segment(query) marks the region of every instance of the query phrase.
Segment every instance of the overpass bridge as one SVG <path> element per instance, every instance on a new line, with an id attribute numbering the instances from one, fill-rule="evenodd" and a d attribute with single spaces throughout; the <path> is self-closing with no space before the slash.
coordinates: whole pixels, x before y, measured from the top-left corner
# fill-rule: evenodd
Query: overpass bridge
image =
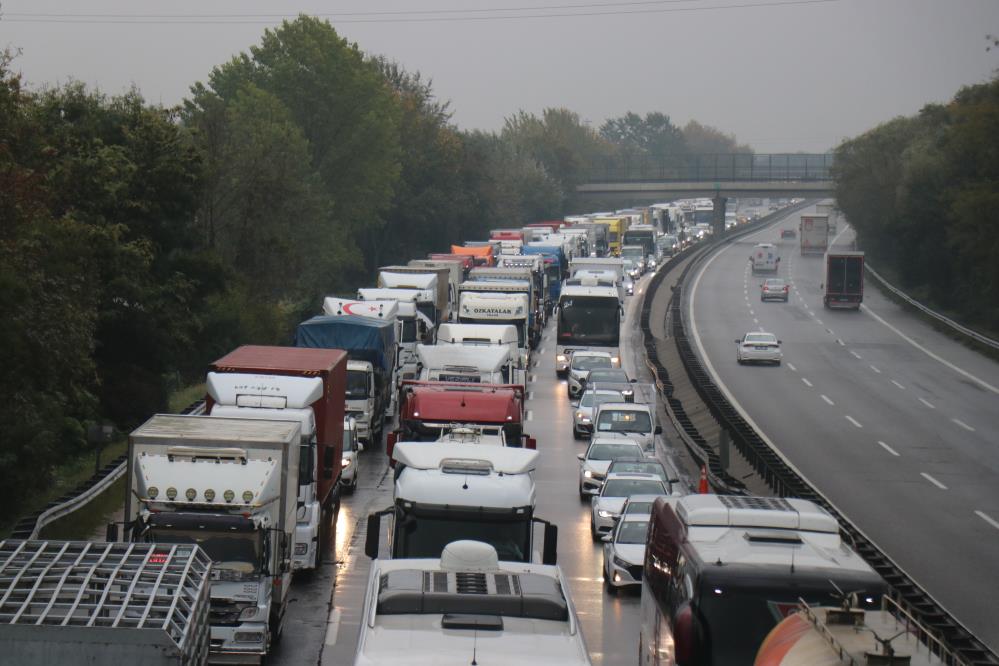
<path id="1" fill-rule="evenodd" d="M 576 188 L 577 200 L 602 205 L 614 203 L 637 205 L 668 201 L 673 199 L 708 197 L 714 199 L 723 225 L 725 200 L 730 197 L 787 197 L 820 198 L 832 196 L 834 185 L 831 175 L 833 154 L 778 153 L 770 154 L 732 153 L 627 157 L 594 162 L 584 171 L 582 180 Z"/>

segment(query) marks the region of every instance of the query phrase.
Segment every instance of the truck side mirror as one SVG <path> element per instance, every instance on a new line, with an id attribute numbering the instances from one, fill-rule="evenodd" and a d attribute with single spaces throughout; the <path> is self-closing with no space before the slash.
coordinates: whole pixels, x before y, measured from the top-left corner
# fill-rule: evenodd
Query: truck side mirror
<path id="1" fill-rule="evenodd" d="M 663 430 L 661 425 L 656 425 L 654 430 L 654 434 L 658 435 L 662 435 Z"/>
<path id="2" fill-rule="evenodd" d="M 542 563 L 546 565 L 555 565 L 557 562 L 557 549 L 558 529 L 556 525 L 549 523 L 545 523 Z"/>
<path id="3" fill-rule="evenodd" d="M 532 450 L 536 450 L 537 446 L 536 438 L 528 436 L 526 438 L 526 448 Z"/>
<path id="4" fill-rule="evenodd" d="M 109 543 L 114 543 L 118 541 L 118 525 L 115 523 L 109 523 L 106 527 L 106 536 L 105 540 Z"/>
<path id="5" fill-rule="evenodd" d="M 373 513 L 368 515 L 367 522 L 367 531 L 365 545 L 365 555 L 374 560 L 378 557 L 380 533 L 381 513 Z"/>
<path id="6" fill-rule="evenodd" d="M 393 456 L 394 447 L 397 441 L 398 437 L 398 431 L 392 431 L 386 434 L 386 453 L 390 460 L 393 460 L 392 456 Z"/>

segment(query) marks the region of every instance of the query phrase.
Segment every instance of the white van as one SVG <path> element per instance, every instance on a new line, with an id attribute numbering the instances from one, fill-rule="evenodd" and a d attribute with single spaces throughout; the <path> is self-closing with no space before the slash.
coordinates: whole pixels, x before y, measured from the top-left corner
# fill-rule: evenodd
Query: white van
<path id="1" fill-rule="evenodd" d="M 750 257 L 753 273 L 762 272 L 770 272 L 775 273 L 779 270 L 780 258 L 776 246 L 771 243 L 759 243 L 754 247 Z"/>

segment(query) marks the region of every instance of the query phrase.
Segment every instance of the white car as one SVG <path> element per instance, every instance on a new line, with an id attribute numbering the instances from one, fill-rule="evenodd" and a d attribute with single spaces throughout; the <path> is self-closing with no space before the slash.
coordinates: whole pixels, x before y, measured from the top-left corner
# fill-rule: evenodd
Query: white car
<path id="1" fill-rule="evenodd" d="M 662 434 L 662 427 L 654 422 L 655 417 L 652 406 L 646 404 L 634 402 L 626 403 L 614 403 L 608 402 L 599 405 L 596 409 L 593 419 L 594 425 L 594 435 L 602 437 L 625 437 L 637 441 L 648 454 L 654 454 L 656 447 L 656 438 Z"/>
<path id="2" fill-rule="evenodd" d="M 620 391 L 613 389 L 607 389 L 595 388 L 588 386 L 581 396 L 578 404 L 573 411 L 573 438 L 578 439 L 583 439 L 590 436 L 593 430 L 592 419 L 597 406 L 605 402 L 624 402 L 625 398 Z"/>
<path id="3" fill-rule="evenodd" d="M 644 456 L 641 446 L 635 441 L 624 438 L 593 438 L 585 454 L 581 453 L 577 455 L 580 462 L 579 479 L 579 494 L 581 499 L 585 499 L 589 496 L 598 494 L 603 484 L 603 480 L 611 463 L 620 460 L 641 460 Z"/>
<path id="4" fill-rule="evenodd" d="M 358 438 L 356 423 L 352 417 L 344 418 L 341 484 L 345 493 L 350 494 L 356 489 L 359 475 L 358 470 L 359 463 L 357 454 L 365 448 Z"/>
<path id="5" fill-rule="evenodd" d="M 738 364 L 743 364 L 752 362 L 781 364 L 782 358 L 781 342 L 774 334 L 765 332 L 748 332 L 741 338 L 735 340 Z"/>
<path id="6" fill-rule="evenodd" d="M 604 537 L 603 556 L 603 577 L 608 590 L 613 593 L 620 587 L 640 585 L 644 566 L 645 550 L 650 514 L 631 513 L 626 516 L 622 515 L 610 534 Z"/>
<path id="7" fill-rule="evenodd" d="M 586 381 L 590 371 L 596 369 L 606 369 L 614 367 L 612 354 L 608 352 L 584 350 L 578 350 L 573 353 L 569 365 L 567 379 L 567 387 L 569 399 L 574 401 L 585 389 Z"/>
<path id="8" fill-rule="evenodd" d="M 622 510 L 625 501 L 629 496 L 641 494 L 646 495 L 650 494 L 665 495 L 669 494 L 665 484 L 655 475 L 651 474 L 636 473 L 616 474 L 606 476 L 599 495 L 591 499 L 591 534 L 594 541 L 601 540 L 604 535 L 609 534 Z"/>

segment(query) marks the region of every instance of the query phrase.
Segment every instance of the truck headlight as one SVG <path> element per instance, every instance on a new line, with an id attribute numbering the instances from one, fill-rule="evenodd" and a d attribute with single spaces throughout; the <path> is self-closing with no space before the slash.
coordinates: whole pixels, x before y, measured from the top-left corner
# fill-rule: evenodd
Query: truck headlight
<path id="1" fill-rule="evenodd" d="M 620 357 L 615 356 L 611 358 L 612 365 L 619 365 L 620 361 Z"/>
<path id="2" fill-rule="evenodd" d="M 250 606 L 241 610 L 238 620 L 241 621 L 246 621 L 254 619 L 257 615 L 259 609 L 255 606 Z M 297 551 L 297 544 L 296 549 Z"/>
<path id="3" fill-rule="evenodd" d="M 263 632 L 256 631 L 254 632 L 234 632 L 234 641 L 238 643 L 263 643 L 264 637 Z"/>
<path id="4" fill-rule="evenodd" d="M 563 363 L 567 361 L 567 359 L 566 355 L 562 354 L 558 354 L 556 358 L 558 362 Z"/>

